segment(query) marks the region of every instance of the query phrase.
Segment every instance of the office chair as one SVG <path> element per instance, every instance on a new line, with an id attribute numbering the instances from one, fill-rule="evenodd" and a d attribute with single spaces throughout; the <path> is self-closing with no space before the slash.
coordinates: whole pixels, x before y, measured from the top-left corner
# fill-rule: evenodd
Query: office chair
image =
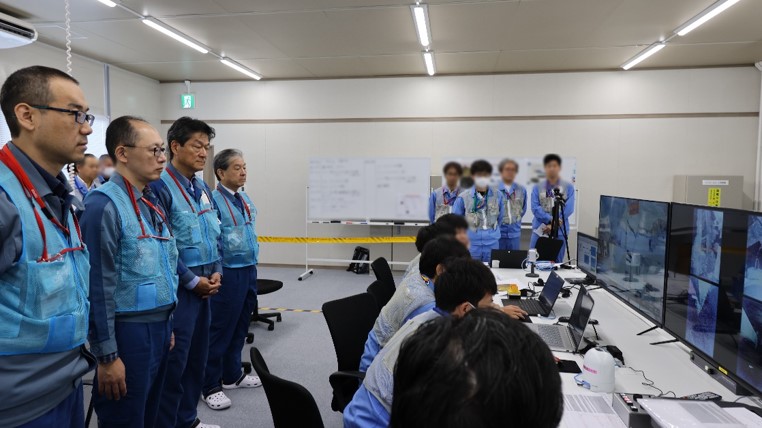
<path id="1" fill-rule="evenodd" d="M 360 362 L 368 335 L 371 330 L 380 311 L 380 308 L 374 297 L 367 293 L 363 293 L 324 303 L 322 309 L 325 318 L 331 335 L 337 356 L 338 370 L 329 376 L 329 382 L 333 388 L 332 410 L 341 412 L 352 399 L 364 377 L 364 373 L 359 371 Z"/>
<path id="2" fill-rule="evenodd" d="M 272 414 L 275 428 L 325 428 L 318 408 L 313 396 L 307 389 L 297 383 L 282 379 L 270 373 L 268 368 L 260 352 L 256 347 L 251 347 L 250 352 L 251 363 L 262 383 Z"/>
<path id="3" fill-rule="evenodd" d="M 379 257 L 371 263 L 371 266 L 375 275 L 378 280 L 388 284 L 394 289 L 396 288 L 394 278 L 390 267 L 386 259 L 382 257 Z"/>
<path id="4" fill-rule="evenodd" d="M 379 309 L 387 304 L 394 294 L 395 288 L 389 286 L 387 283 L 377 280 L 372 283 L 367 289 L 368 294 L 374 297 L 378 305 Z"/>
<path id="5" fill-rule="evenodd" d="M 267 324 L 269 331 L 273 331 L 275 322 L 269 318 L 275 318 L 277 322 L 282 322 L 282 316 L 280 312 L 266 313 L 259 313 L 258 307 L 255 307 L 251 318 L 251 322 L 261 322 Z M 281 281 L 266 279 L 257 279 L 257 296 L 271 293 L 280 290 L 283 286 L 283 282 Z M 253 334 L 250 333 L 247 337 L 247 343 L 253 343 Z"/>

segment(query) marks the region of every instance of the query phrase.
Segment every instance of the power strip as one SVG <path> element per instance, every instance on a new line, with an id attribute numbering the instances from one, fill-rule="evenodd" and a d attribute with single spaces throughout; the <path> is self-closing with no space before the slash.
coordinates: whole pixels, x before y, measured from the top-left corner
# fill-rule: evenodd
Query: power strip
<path id="1" fill-rule="evenodd" d="M 624 424 L 629 428 L 652 428 L 652 423 L 650 415 L 637 403 L 636 398 L 652 398 L 652 395 L 641 394 L 613 393 L 612 407 L 617 415 L 621 418 Z"/>

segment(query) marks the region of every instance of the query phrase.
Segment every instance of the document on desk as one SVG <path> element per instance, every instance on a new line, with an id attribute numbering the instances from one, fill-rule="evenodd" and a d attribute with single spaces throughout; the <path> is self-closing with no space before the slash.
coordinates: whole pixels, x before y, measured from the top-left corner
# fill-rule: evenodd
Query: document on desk
<path id="1" fill-rule="evenodd" d="M 528 288 L 526 281 L 524 283 L 520 282 L 517 278 L 504 274 L 495 270 L 492 270 L 493 274 L 495 277 L 496 282 L 498 286 L 503 285 L 515 284 L 519 289 L 523 289 Z"/>
<path id="2" fill-rule="evenodd" d="M 667 400 L 669 399 L 648 398 L 637 401 L 650 415 L 654 424 L 664 428 L 745 428 L 746 426 L 724 409 L 719 407 L 715 402 L 707 401 Z"/>
<path id="3" fill-rule="evenodd" d="M 750 428 L 762 426 L 762 418 L 751 411 L 745 408 L 741 407 L 735 408 L 724 408 L 725 412 L 736 418 L 741 423 Z"/>
<path id="4" fill-rule="evenodd" d="M 627 428 L 626 426 L 612 408 L 610 396 L 598 395 L 564 394 L 564 412 L 560 428 Z"/>

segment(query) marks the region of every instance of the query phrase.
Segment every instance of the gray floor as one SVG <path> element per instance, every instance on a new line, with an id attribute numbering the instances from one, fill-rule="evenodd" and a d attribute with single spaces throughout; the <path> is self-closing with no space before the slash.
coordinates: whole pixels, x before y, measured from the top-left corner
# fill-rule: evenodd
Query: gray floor
<path id="1" fill-rule="evenodd" d="M 269 331 L 261 325 L 251 328 L 255 335 L 254 345 L 246 345 L 243 352 L 244 361 L 249 361 L 249 346 L 256 346 L 261 352 L 272 373 L 278 376 L 301 384 L 312 393 L 321 411 L 325 425 L 329 428 L 342 426 L 341 414 L 331 410 L 330 405 L 332 394 L 327 378 L 337 367 L 335 352 L 323 315 L 318 313 L 283 312 L 283 322 L 277 323 L 274 331 Z M 259 267 L 259 277 L 284 281 L 284 288 L 276 293 L 260 296 L 259 307 L 302 309 L 320 309 L 324 302 L 363 292 L 372 281 L 371 277 L 333 269 L 317 269 L 312 277 L 302 282 L 297 281 L 297 276 L 303 272 L 303 268 Z M 222 411 L 213 411 L 200 401 L 198 406 L 199 416 L 203 422 L 220 425 L 224 428 L 250 427 L 273 428 L 273 422 L 265 394 L 262 388 L 247 390 L 235 390 L 226 392 L 233 402 L 233 407 Z"/>

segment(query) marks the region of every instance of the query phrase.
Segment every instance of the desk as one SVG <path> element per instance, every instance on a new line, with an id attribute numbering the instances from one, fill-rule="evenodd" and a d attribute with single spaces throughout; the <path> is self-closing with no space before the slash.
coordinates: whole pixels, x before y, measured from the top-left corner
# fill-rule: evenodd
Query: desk
<path id="1" fill-rule="evenodd" d="M 721 395 L 724 401 L 732 401 L 739 398 L 692 363 L 689 358 L 690 349 L 680 343 L 673 343 L 661 345 L 649 345 L 650 342 L 672 339 L 670 335 L 659 328 L 640 337 L 635 334 L 653 325 L 608 292 L 602 289 L 590 291 L 595 303 L 591 317 L 600 323 L 596 326 L 600 338 L 597 342 L 603 345 L 615 345 L 622 351 L 626 366 L 639 370 L 643 370 L 648 378 L 653 381 L 655 386 L 665 392 L 672 391 L 678 396 L 708 391 Z M 637 373 L 628 368 L 616 368 L 616 392 L 637 393 L 659 395 L 658 391 L 641 383 L 645 382 L 641 373 Z M 554 306 L 555 317 L 570 315 L 577 293 L 576 288 L 569 298 L 559 297 Z M 526 271 L 519 269 L 492 269 L 502 277 L 519 279 L 523 286 L 537 278 L 525 278 Z M 564 394 L 580 394 L 583 388 L 576 385 L 573 374 L 561 373 Z M 561 352 L 553 352 L 558 358 L 569 360 L 574 360 L 582 367 L 583 356 Z M 564 278 L 581 278 L 586 275 L 577 270 L 561 270 L 555 271 Z M 532 322 L 552 324 L 557 320 L 541 317 L 532 317 Z M 595 336 L 592 326 L 588 325 L 584 337 L 595 340 Z M 546 281 L 550 272 L 538 272 L 541 278 Z M 497 295 L 494 301 L 502 306 L 501 298 Z M 749 400 L 744 400 L 745 404 L 750 404 Z"/>

